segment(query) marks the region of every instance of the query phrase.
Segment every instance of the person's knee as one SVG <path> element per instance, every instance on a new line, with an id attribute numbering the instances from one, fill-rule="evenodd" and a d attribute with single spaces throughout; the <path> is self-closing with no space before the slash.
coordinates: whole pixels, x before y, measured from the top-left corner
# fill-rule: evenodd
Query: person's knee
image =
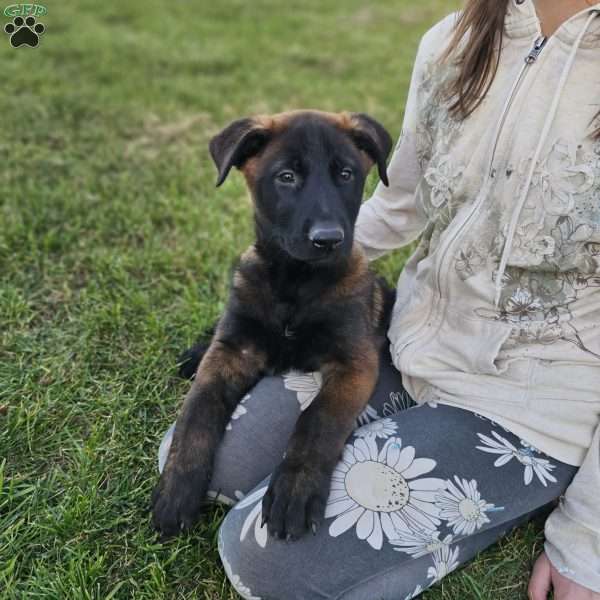
<path id="1" fill-rule="evenodd" d="M 212 480 L 209 489 L 209 499 L 231 505 L 255 486 L 279 464 L 300 411 L 300 405 L 295 392 L 287 388 L 282 377 L 264 377 L 240 402 L 233 414 L 215 456 Z M 174 428 L 174 424 L 166 433 L 160 445 L 158 461 L 160 472 L 164 467 L 170 447 Z"/>
<path id="2" fill-rule="evenodd" d="M 297 549 L 291 544 L 284 541 L 267 538 L 265 525 L 264 533 L 259 523 L 260 513 L 253 518 L 253 511 L 243 519 L 240 512 L 233 509 L 227 515 L 220 528 L 218 538 L 218 550 L 228 579 L 239 595 L 246 599 L 277 600 L 323 600 L 327 597 L 311 586 L 309 574 L 303 572 L 303 561 L 297 556 L 292 556 Z"/>
<path id="3" fill-rule="evenodd" d="M 277 568 L 273 569 L 269 559 L 271 553 L 260 547 L 255 541 L 252 543 L 241 534 L 240 523 L 235 519 L 231 510 L 220 527 L 218 537 L 218 549 L 225 572 L 232 586 L 242 598 L 248 599 L 252 598 L 269 599 L 286 598 L 282 595 L 273 595 L 273 592 L 278 593 L 277 586 Z M 248 536 L 254 535 L 253 530 Z"/>
<path id="4" fill-rule="evenodd" d="M 291 392 L 285 388 L 282 377 L 265 377 L 243 398 L 234 412 L 225 432 L 223 439 L 216 453 L 212 480 L 210 489 L 235 501 L 247 493 L 274 470 L 281 460 L 299 413 L 298 403 L 291 396 Z"/>

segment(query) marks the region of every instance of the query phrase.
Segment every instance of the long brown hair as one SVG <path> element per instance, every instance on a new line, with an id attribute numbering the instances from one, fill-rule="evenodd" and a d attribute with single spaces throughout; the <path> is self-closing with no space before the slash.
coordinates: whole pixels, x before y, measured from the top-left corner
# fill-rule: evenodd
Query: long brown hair
<path id="1" fill-rule="evenodd" d="M 446 90 L 446 94 L 450 102 L 450 113 L 457 118 L 463 119 L 469 116 L 481 103 L 489 90 L 498 68 L 504 33 L 504 21 L 510 0 L 467 0 L 466 5 L 457 22 L 453 35 L 447 48 L 442 56 L 442 60 L 453 60 L 458 66 L 458 75 L 451 80 Z M 591 136 L 600 140 L 600 111 L 593 120 L 598 127 Z"/>

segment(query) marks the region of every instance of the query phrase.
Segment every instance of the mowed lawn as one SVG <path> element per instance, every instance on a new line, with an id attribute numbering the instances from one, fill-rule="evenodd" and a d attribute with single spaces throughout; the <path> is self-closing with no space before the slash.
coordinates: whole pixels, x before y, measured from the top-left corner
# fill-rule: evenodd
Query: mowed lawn
<path id="1" fill-rule="evenodd" d="M 241 177 L 237 173 L 218 191 L 206 143 L 229 120 L 245 115 L 302 107 L 369 112 L 398 136 L 413 58 L 421 33 L 458 4 L 450 0 L 383 0 L 379 2 L 316 0 L 109 1 L 75 0 L 49 3 L 40 47 L 12 49 L 5 34 L 0 41 L 0 460 L 0 598 L 37 599 L 181 598 L 234 599 L 216 554 L 216 533 L 225 510 L 212 508 L 193 533 L 161 545 L 149 525 L 150 494 L 156 479 L 156 452 L 161 435 L 174 418 L 187 384 L 175 378 L 176 355 L 222 312 L 232 263 L 252 239 L 251 209 Z M 528 571 L 542 543 L 539 524 L 526 526 L 424 595 L 424 599 L 507 599 L 524 598 Z M 407 255 L 407 249 L 376 263 L 376 268 L 394 282 Z"/>

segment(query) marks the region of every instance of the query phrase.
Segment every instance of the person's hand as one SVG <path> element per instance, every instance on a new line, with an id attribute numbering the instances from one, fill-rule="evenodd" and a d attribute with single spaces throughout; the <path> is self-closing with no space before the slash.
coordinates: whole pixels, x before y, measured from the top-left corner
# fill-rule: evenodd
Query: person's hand
<path id="1" fill-rule="evenodd" d="M 554 591 L 554 600 L 600 600 L 600 594 L 596 593 L 589 589 L 582 586 L 562 575 L 556 570 L 544 552 L 538 558 L 533 568 L 528 588 L 528 598 L 531 600 L 547 600 L 551 587 Z"/>

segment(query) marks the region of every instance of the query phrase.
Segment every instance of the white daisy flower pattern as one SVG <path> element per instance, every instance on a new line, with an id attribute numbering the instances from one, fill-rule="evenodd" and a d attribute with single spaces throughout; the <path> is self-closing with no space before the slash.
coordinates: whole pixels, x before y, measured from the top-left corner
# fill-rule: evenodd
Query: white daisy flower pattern
<path id="1" fill-rule="evenodd" d="M 371 406 L 368 403 L 361 413 L 357 418 L 356 422 L 358 427 L 370 423 L 371 421 L 378 420 L 379 416 L 376 410 Z"/>
<path id="2" fill-rule="evenodd" d="M 459 553 L 459 549 L 456 545 L 453 550 L 451 546 L 444 545 L 443 547 L 433 553 L 433 559 L 434 565 L 428 568 L 427 578 L 433 579 L 433 584 L 439 581 L 459 566 L 458 557 Z"/>
<path id="3" fill-rule="evenodd" d="M 354 433 L 357 437 L 363 438 L 368 437 L 373 437 L 385 439 L 395 434 L 397 430 L 397 424 L 392 420 L 388 418 L 382 418 L 364 425 L 355 430 Z"/>
<path id="4" fill-rule="evenodd" d="M 228 506 L 233 506 L 237 500 L 230 498 L 219 491 L 211 490 L 207 490 L 207 498 L 215 502 L 218 502 Z"/>
<path id="5" fill-rule="evenodd" d="M 524 481 L 525 485 L 531 484 L 535 474 L 542 485 L 547 488 L 548 482 L 557 483 L 556 479 L 550 472 L 556 468 L 549 460 L 534 456 L 534 453 L 538 451 L 531 446 L 521 443 L 521 448 L 517 448 L 505 438 L 493 430 L 491 433 L 492 437 L 480 433 L 476 434 L 484 445 L 475 447 L 484 452 L 500 455 L 494 463 L 494 467 L 500 467 L 506 464 L 514 458 L 524 466 Z"/>
<path id="6" fill-rule="evenodd" d="M 329 535 L 335 538 L 355 526 L 358 539 L 365 540 L 374 549 L 379 550 L 383 547 L 384 535 L 389 539 L 397 539 L 400 533 L 408 533 L 416 529 L 434 529 L 441 524 L 439 509 L 435 504 L 435 496 L 446 487 L 443 479 L 421 476 L 433 470 L 437 464 L 435 460 L 427 458 L 415 458 L 415 449 L 411 446 L 403 447 L 400 437 L 390 437 L 379 452 L 374 435 L 356 439 L 353 444 L 347 444 L 340 462 L 333 473 L 329 499 L 326 507 L 325 518 L 335 518 L 329 528 Z"/>
<path id="7" fill-rule="evenodd" d="M 240 417 L 248 412 L 244 405 L 249 398 L 250 400 L 250 394 L 248 394 L 242 398 L 234 410 L 230 418 L 230 420 L 226 427 L 226 430 L 232 430 L 232 421 L 239 419 Z"/>
<path id="8" fill-rule="evenodd" d="M 404 600 L 411 600 L 414 598 L 416 598 L 419 594 L 423 593 L 424 590 L 421 585 L 417 585 L 417 586 L 413 592 L 408 594 Z"/>
<path id="9" fill-rule="evenodd" d="M 244 540 L 250 528 L 254 525 L 254 533 L 256 542 L 261 548 L 265 548 L 268 538 L 268 534 L 266 525 L 262 525 L 262 499 L 269 486 L 263 486 L 246 496 L 233 507 L 236 511 L 247 507 L 256 502 L 256 504 L 247 516 L 240 533 L 240 541 Z"/>
<path id="10" fill-rule="evenodd" d="M 416 404 L 405 390 L 397 392 L 390 392 L 388 401 L 384 402 L 382 409 L 382 413 L 384 417 L 389 417 Z"/>
<path id="11" fill-rule="evenodd" d="M 291 371 L 283 375 L 284 387 L 289 390 L 297 392 L 297 399 L 300 405 L 301 411 L 305 411 L 318 394 L 322 385 L 322 376 L 319 371 L 308 373 L 303 373 L 296 371 Z"/>
<path id="12" fill-rule="evenodd" d="M 421 529 L 406 533 L 400 534 L 398 538 L 389 540 L 390 544 L 394 546 L 394 550 L 406 553 L 410 555 L 414 558 L 419 558 L 439 550 L 444 546 L 450 545 L 453 539 L 453 535 L 447 535 L 444 539 L 440 539 L 440 532 L 426 529 Z"/>
<path id="13" fill-rule="evenodd" d="M 495 506 L 482 499 L 475 480 L 461 479 L 454 475 L 454 484 L 451 480 L 447 480 L 447 488 L 437 496 L 436 503 L 440 510 L 440 517 L 446 521 L 456 535 L 471 535 L 485 524 L 491 522 L 485 512 L 495 509 Z"/>
<path id="14" fill-rule="evenodd" d="M 218 549 L 225 572 L 232 586 L 240 596 L 246 600 L 262 600 L 257 596 L 252 595 L 250 588 L 244 585 L 238 575 L 233 573 L 232 568 L 223 551 L 223 543 L 220 535 L 219 534 L 218 545 Z"/>
<path id="15" fill-rule="evenodd" d="M 536 453 L 540 454 L 540 451 L 535 447 L 524 440 L 520 439 L 520 443 L 525 449 L 529 450 L 533 453 Z"/>

